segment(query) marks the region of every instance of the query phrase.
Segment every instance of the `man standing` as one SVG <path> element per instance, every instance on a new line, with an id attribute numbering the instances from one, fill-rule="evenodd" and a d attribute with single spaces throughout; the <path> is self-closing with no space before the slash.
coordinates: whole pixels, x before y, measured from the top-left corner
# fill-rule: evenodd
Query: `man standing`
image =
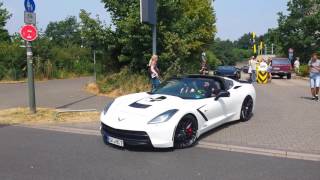
<path id="1" fill-rule="evenodd" d="M 208 66 L 206 54 L 205 52 L 202 52 L 201 57 L 201 64 L 200 62 L 201 67 L 200 71 L 199 71 L 201 75 L 207 75 L 209 73 L 208 70 Z"/>
<path id="2" fill-rule="evenodd" d="M 249 61 L 249 65 L 251 68 L 251 82 L 254 83 L 256 82 L 256 68 L 257 62 L 255 57 L 253 55 Z"/>
<path id="3" fill-rule="evenodd" d="M 318 58 L 316 53 L 312 54 L 312 55 L 311 59 L 308 64 L 309 68 L 310 76 L 310 85 L 311 89 L 312 99 L 313 100 L 319 101 L 319 95 L 318 97 L 319 92 L 320 82 L 320 60 Z"/>
<path id="4" fill-rule="evenodd" d="M 299 74 L 300 72 L 300 64 L 299 57 L 296 57 L 296 59 L 294 63 L 294 68 L 295 72 Z"/>

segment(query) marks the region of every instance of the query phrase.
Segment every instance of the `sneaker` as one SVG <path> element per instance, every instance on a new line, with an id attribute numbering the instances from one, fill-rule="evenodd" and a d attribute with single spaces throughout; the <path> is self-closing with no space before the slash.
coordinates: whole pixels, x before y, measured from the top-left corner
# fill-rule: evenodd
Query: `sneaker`
<path id="1" fill-rule="evenodd" d="M 315 96 L 315 100 L 318 101 L 319 101 L 319 97 L 317 96 Z"/>
<path id="2" fill-rule="evenodd" d="M 314 96 L 313 95 L 312 100 L 316 100 L 316 97 Z"/>

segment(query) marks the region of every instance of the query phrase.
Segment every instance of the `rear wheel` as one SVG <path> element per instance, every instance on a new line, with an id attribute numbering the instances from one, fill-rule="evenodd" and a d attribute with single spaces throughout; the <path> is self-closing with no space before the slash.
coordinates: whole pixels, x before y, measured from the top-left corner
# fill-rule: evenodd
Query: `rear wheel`
<path id="1" fill-rule="evenodd" d="M 179 149 L 186 148 L 193 146 L 195 144 L 197 137 L 197 131 L 198 127 L 197 125 L 197 121 L 195 117 L 191 115 L 187 115 L 181 119 L 177 126 L 174 137 L 174 147 Z"/>
<path id="2" fill-rule="evenodd" d="M 243 102 L 241 110 L 240 119 L 242 121 L 247 121 L 251 118 L 252 114 L 253 106 L 253 99 L 249 96 L 247 96 Z"/>
<path id="3" fill-rule="evenodd" d="M 287 79 L 291 79 L 291 74 L 287 74 Z"/>

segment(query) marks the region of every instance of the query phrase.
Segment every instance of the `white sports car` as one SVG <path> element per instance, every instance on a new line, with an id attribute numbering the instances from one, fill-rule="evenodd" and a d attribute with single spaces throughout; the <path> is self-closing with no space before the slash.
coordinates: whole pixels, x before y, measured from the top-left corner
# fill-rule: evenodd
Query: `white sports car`
<path id="1" fill-rule="evenodd" d="M 204 133 L 216 127 L 229 122 L 238 120 L 247 121 L 251 116 L 254 109 L 256 96 L 255 89 L 252 84 L 245 82 L 237 81 L 227 78 L 216 76 L 189 75 L 187 76 L 172 78 L 162 83 L 159 88 L 151 92 L 146 92 L 131 94 L 117 98 L 106 106 L 101 114 L 101 131 L 103 139 L 107 143 L 123 147 L 126 146 L 146 146 L 158 148 L 166 148 L 170 147 L 181 148 L 185 148 L 194 145 L 198 137 Z"/>

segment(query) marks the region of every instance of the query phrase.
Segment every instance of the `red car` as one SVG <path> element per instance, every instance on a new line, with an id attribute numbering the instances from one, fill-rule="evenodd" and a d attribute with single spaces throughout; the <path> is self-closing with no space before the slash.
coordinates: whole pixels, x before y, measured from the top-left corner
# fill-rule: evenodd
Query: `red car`
<path id="1" fill-rule="evenodd" d="M 291 79 L 292 67 L 289 59 L 287 58 L 280 58 L 274 57 L 276 58 L 272 58 L 272 65 L 271 63 L 272 68 L 271 73 L 273 77 L 275 75 L 280 76 L 281 79 L 282 78 L 285 76 L 288 78 L 286 79 Z"/>

